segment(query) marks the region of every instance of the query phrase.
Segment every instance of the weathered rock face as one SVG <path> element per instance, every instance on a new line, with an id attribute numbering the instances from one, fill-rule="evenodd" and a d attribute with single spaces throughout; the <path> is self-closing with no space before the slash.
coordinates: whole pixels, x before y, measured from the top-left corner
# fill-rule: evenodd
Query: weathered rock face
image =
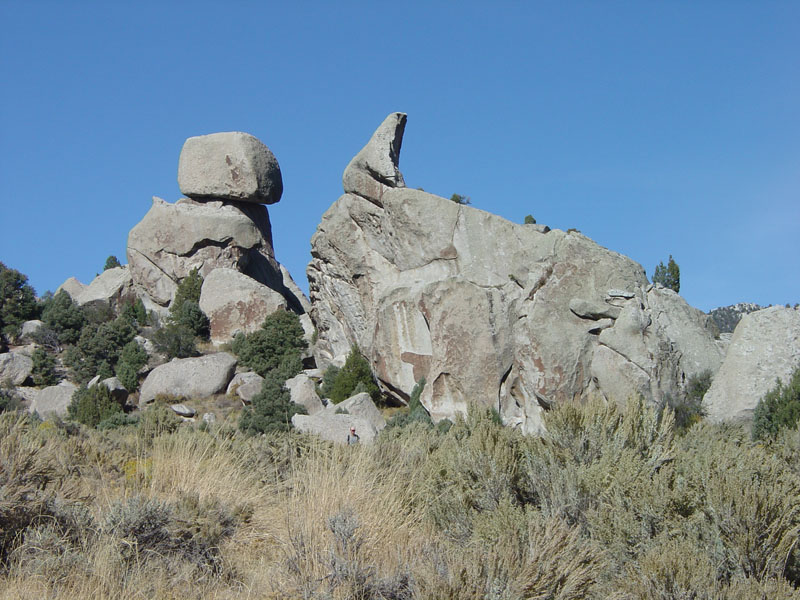
<path id="1" fill-rule="evenodd" d="M 314 382 L 304 373 L 301 373 L 296 376 L 286 381 L 285 386 L 289 390 L 291 401 L 304 407 L 309 415 L 317 414 L 323 410 L 323 406 L 321 400 L 317 394 Z"/>
<path id="2" fill-rule="evenodd" d="M 219 344 L 229 340 L 238 332 L 247 334 L 259 329 L 265 318 L 276 310 L 287 308 L 286 300 L 282 294 L 233 269 L 227 268 L 216 268 L 204 279 L 199 305 L 211 322 L 210 335 L 212 343 Z"/>
<path id="3" fill-rule="evenodd" d="M 521 426 L 526 433 L 539 430 L 541 408 L 570 399 L 598 394 L 620 402 L 637 393 L 656 403 L 667 393 L 678 394 L 686 378 L 705 368 L 718 369 L 722 355 L 706 325 L 707 317 L 687 305 L 680 297 L 649 285 L 643 268 L 628 258 L 603 248 L 581 234 L 514 224 L 503 218 L 420 191 L 387 185 L 384 175 L 364 180 L 377 160 L 355 161 L 361 180 L 344 174 L 347 192 L 326 212 L 312 240 L 312 260 L 308 268 L 313 319 L 319 333 L 316 349 L 318 365 L 341 359 L 355 342 L 369 358 L 384 390 L 404 400 L 421 377 L 427 381 L 421 400 L 434 418 L 450 417 L 465 410 L 469 400 L 499 409 L 506 423 Z M 403 127 L 386 127 L 386 121 L 359 156 L 381 156 L 397 163 Z M 387 132 L 394 132 L 395 138 L 387 141 Z"/>
<path id="4" fill-rule="evenodd" d="M 51 415 L 62 417 L 66 415 L 73 394 L 78 388 L 74 384 L 64 381 L 55 386 L 44 387 L 33 399 L 29 408 L 30 413 L 38 413 L 41 418 L 45 418 Z"/>
<path id="5" fill-rule="evenodd" d="M 166 307 L 173 298 L 179 282 L 196 268 L 204 278 L 215 268 L 230 268 L 247 274 L 264 284 L 277 289 L 282 289 L 282 274 L 273 252 L 269 219 L 266 208 L 261 206 L 219 201 L 200 202 L 183 198 L 173 205 L 155 197 L 152 206 L 142 221 L 129 232 L 127 255 L 134 282 L 155 304 Z"/>
<path id="6" fill-rule="evenodd" d="M 347 437 L 351 427 L 355 427 L 361 444 L 371 444 L 377 436 L 377 430 L 366 420 L 352 415 L 344 414 L 330 414 L 326 410 L 310 416 L 297 414 L 292 417 L 292 425 L 301 432 L 314 434 L 325 440 L 343 445 L 347 443 Z"/>
<path id="7" fill-rule="evenodd" d="M 132 277 L 127 266 L 108 269 L 100 274 L 87 286 L 78 292 L 73 298 L 78 305 L 83 305 L 95 303 L 104 303 L 116 309 L 125 302 L 135 300 Z"/>
<path id="8" fill-rule="evenodd" d="M 278 163 L 273 154 L 263 143 L 250 134 L 239 132 L 223 132 L 187 138 L 180 155 L 178 177 L 181 193 L 192 198 L 212 198 L 271 204 L 279 202 L 283 189 L 282 178 Z"/>
<path id="9" fill-rule="evenodd" d="M 709 419 L 713 421 L 739 421 L 751 418 L 754 410 L 760 399 L 771 389 L 775 387 L 777 378 L 787 384 L 795 368 L 800 368 L 800 310 L 776 306 L 747 314 L 742 317 L 735 329 L 724 361 L 704 398 L 704 403 Z"/>
<path id="10" fill-rule="evenodd" d="M 391 113 L 375 132 L 369 142 L 350 162 L 343 174 L 343 185 L 345 192 L 359 195 L 379 205 L 384 191 L 390 188 L 405 187 L 403 176 L 398 167 L 402 141 L 407 115 L 403 113 Z"/>
<path id="11" fill-rule="evenodd" d="M 0 383 L 9 383 L 14 386 L 22 385 L 28 378 L 32 372 L 33 362 L 31 358 L 20 352 L 12 352 L 0 353 Z"/>
<path id="12" fill-rule="evenodd" d="M 158 394 L 168 394 L 190 398 L 202 398 L 225 391 L 228 384 L 233 376 L 237 361 L 232 355 L 223 352 L 195 358 L 174 359 L 170 362 L 155 368 L 147 377 L 142 385 L 139 400 L 141 406 L 153 401 Z"/>
<path id="13" fill-rule="evenodd" d="M 386 422 L 382 415 L 371 399 L 369 394 L 364 392 L 355 395 L 338 404 L 331 404 L 325 407 L 325 412 L 329 414 L 345 413 L 362 419 L 366 421 L 379 432 L 386 427 Z"/>

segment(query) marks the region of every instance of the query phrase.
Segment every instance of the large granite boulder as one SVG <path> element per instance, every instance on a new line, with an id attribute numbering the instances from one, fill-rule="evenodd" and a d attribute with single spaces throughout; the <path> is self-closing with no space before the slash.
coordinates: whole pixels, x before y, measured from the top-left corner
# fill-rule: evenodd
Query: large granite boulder
<path id="1" fill-rule="evenodd" d="M 498 409 L 505 422 L 532 433 L 541 430 L 541 409 L 559 402 L 596 395 L 620 402 L 639 394 L 654 403 L 682 392 L 688 378 L 705 369 L 716 371 L 723 357 L 704 314 L 688 306 L 681 297 L 651 286 L 640 264 L 602 247 L 576 231 L 550 230 L 515 224 L 495 215 L 420 191 L 401 187 L 402 177 L 363 158 L 350 163 L 344 177 L 346 193 L 325 213 L 312 240 L 312 261 L 307 268 L 313 319 L 319 333 L 315 351 L 319 366 L 342 361 L 354 342 L 369 359 L 384 391 L 404 401 L 422 376 L 427 382 L 420 400 L 435 419 L 451 418 L 473 401 Z M 391 114 L 358 157 L 388 156 L 396 169 L 405 118 Z"/>
<path id="2" fill-rule="evenodd" d="M 181 192 L 186 196 L 199 199 L 212 198 L 269 204 L 280 201 L 283 189 L 281 173 L 277 160 L 267 146 L 250 134 L 239 132 L 222 132 L 188 138 L 184 144 L 179 158 L 178 181 Z"/>
<path id="3" fill-rule="evenodd" d="M 133 301 L 136 297 L 133 287 L 133 281 L 127 265 L 108 269 L 99 274 L 90 284 L 78 292 L 73 298 L 78 305 L 95 304 L 106 304 L 114 308 L 118 308 L 125 302 Z"/>
<path id="4" fill-rule="evenodd" d="M 364 391 L 351 397 L 337 404 L 330 403 L 325 409 L 328 414 L 346 413 L 365 420 L 378 431 L 382 430 L 386 425 L 385 419 L 373 402 L 369 394 Z"/>
<path id="5" fill-rule="evenodd" d="M 227 353 L 222 352 L 194 358 L 175 359 L 154 369 L 150 372 L 142 385 L 139 398 L 140 406 L 153 401 L 160 394 L 166 394 L 179 397 L 192 398 L 203 398 L 225 391 L 234 373 L 237 361 L 235 357 Z"/>
<path id="6" fill-rule="evenodd" d="M 154 197 L 152 207 L 141 221 L 129 232 L 127 254 L 133 282 L 155 305 L 166 307 L 173 298 L 179 282 L 196 268 L 204 278 L 217 268 L 231 268 L 248 274 L 258 281 L 275 289 L 282 289 L 282 274 L 273 252 L 269 218 L 266 207 L 257 205 L 218 201 L 201 202 L 184 198 L 173 204 Z"/>
<path id="7" fill-rule="evenodd" d="M 323 410 L 323 405 L 321 399 L 317 393 L 314 381 L 308 377 L 306 373 L 301 373 L 296 376 L 286 381 L 284 386 L 289 390 L 291 401 L 304 407 L 309 415 L 317 414 Z"/>
<path id="8" fill-rule="evenodd" d="M 12 352 L 0 353 L 0 383 L 9 383 L 14 386 L 18 386 L 24 383 L 28 378 L 32 372 L 33 364 L 32 358 L 20 352 Z"/>
<path id="9" fill-rule="evenodd" d="M 88 287 L 74 277 L 69 277 L 56 289 L 55 294 L 57 294 L 62 290 L 66 292 L 73 300 L 77 302 L 77 299 L 81 293 Z"/>
<path id="10" fill-rule="evenodd" d="M 66 380 L 57 385 L 46 387 L 39 391 L 33 399 L 29 408 L 30 413 L 37 413 L 42 419 L 51 416 L 65 417 L 74 392 L 79 388 Z"/>
<path id="11" fill-rule="evenodd" d="M 199 303 L 200 307 L 210 320 L 210 338 L 215 345 L 231 341 L 236 333 L 250 333 L 259 329 L 267 316 L 279 309 L 287 309 L 287 302 L 283 295 L 250 277 L 236 270 L 228 268 L 216 268 L 204 280 Z"/>
<path id="12" fill-rule="evenodd" d="M 727 354 L 703 401 L 709 419 L 713 421 L 740 421 L 752 418 L 753 411 L 761 398 L 776 385 L 776 379 L 788 384 L 794 370 L 800 368 L 800 310 L 776 306 L 746 314 L 740 320 L 734 331 Z"/>
<path id="13" fill-rule="evenodd" d="M 24 340 L 33 340 L 36 333 L 40 329 L 45 325 L 41 320 L 36 320 L 32 320 L 26 321 L 22 324 L 20 334 L 20 338 Z"/>
<path id="14" fill-rule="evenodd" d="M 292 417 L 292 425 L 301 432 L 315 435 L 325 440 L 339 444 L 347 444 L 347 438 L 351 427 L 355 427 L 361 443 L 366 444 L 372 443 L 377 436 L 378 432 L 369 422 L 359 417 L 347 414 L 332 414 L 325 411 L 312 415 L 301 415 L 297 414 Z"/>

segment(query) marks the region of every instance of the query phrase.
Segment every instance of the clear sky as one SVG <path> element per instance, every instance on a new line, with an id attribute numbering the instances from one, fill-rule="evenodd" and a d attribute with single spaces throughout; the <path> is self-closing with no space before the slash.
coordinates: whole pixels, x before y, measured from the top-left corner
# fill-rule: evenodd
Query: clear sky
<path id="1" fill-rule="evenodd" d="M 54 289 L 71 275 L 88 284 L 112 253 L 124 263 L 127 233 L 148 211 L 153 194 L 173 202 L 181 196 L 176 181 L 178 154 L 186 137 L 233 129 L 252 133 L 270 147 L 281 165 L 285 189 L 281 202 L 271 208 L 276 255 L 305 290 L 311 237 L 323 213 L 341 194 L 341 172 L 387 114 L 399 110 L 409 115 L 400 163 L 407 185 L 448 197 L 455 192 L 471 197 L 473 206 L 521 223 L 527 213 L 556 229 L 576 228 L 605 247 L 630 256 L 651 272 L 672 253 L 681 268 L 681 295 L 702 310 L 741 301 L 774 304 L 800 301 L 800 2 L 695 2 L 377 2 L 159 1 L 119 2 L 0 0 L 0 261 L 27 274 L 38 293 Z"/>

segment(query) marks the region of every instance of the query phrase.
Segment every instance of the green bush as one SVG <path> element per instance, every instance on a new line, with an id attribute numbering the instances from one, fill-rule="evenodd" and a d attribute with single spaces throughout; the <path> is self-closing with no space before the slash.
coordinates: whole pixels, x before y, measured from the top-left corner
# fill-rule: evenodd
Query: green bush
<path id="1" fill-rule="evenodd" d="M 450 200 L 457 204 L 462 205 L 468 205 L 472 203 L 470 197 L 455 193 L 450 197 Z"/>
<path id="2" fill-rule="evenodd" d="M 208 318 L 200 308 L 198 303 L 191 300 L 185 300 L 179 305 L 173 304 L 174 309 L 171 313 L 170 318 L 171 323 L 183 327 L 192 332 L 192 334 L 203 339 L 208 339 L 209 335 L 210 322 Z"/>
<path id="3" fill-rule="evenodd" d="M 7 387 L 0 381 L 0 413 L 17 410 L 21 408 L 22 404 L 19 398 L 12 387 Z"/>
<path id="4" fill-rule="evenodd" d="M 131 340 L 122 349 L 119 360 L 116 366 L 116 375 L 124 387 L 130 392 L 135 392 L 138 388 L 139 383 L 138 378 L 138 373 L 141 368 L 147 364 L 148 358 L 147 352 L 142 348 L 136 340 Z"/>
<path id="5" fill-rule="evenodd" d="M 114 369 L 118 361 L 123 348 L 135 337 L 137 331 L 123 318 L 118 318 L 113 321 L 99 325 L 89 324 L 84 327 L 77 344 L 73 348 L 68 348 L 64 355 L 64 362 L 69 368 L 72 379 L 81 383 L 86 383 L 96 375 L 106 378 L 114 376 Z"/>
<path id="6" fill-rule="evenodd" d="M 357 346 L 353 346 L 344 365 L 336 374 L 329 388 L 323 390 L 325 394 L 332 402 L 337 403 L 341 402 L 352 396 L 359 384 L 363 384 L 363 389 L 369 393 L 374 402 L 378 402 L 380 398 L 380 391 L 374 379 L 369 363 L 360 352 Z M 323 379 L 323 386 L 326 380 Z"/>
<path id="7" fill-rule="evenodd" d="M 121 265 L 119 261 L 116 256 L 111 255 L 106 259 L 103 270 L 108 270 L 114 268 L 120 267 Z"/>
<path id="8" fill-rule="evenodd" d="M 176 431 L 182 421 L 167 404 L 160 403 L 156 398 L 156 402 L 144 410 L 139 417 L 139 427 L 138 432 L 140 437 L 146 440 L 151 440 L 156 437 Z"/>
<path id="9" fill-rule="evenodd" d="M 424 376 L 415 386 L 410 396 L 408 404 L 407 412 L 399 413 L 391 418 L 387 423 L 387 428 L 408 426 L 412 423 L 422 423 L 433 428 L 433 423 L 428 412 L 421 403 L 420 398 L 426 382 Z"/>
<path id="10" fill-rule="evenodd" d="M 148 318 L 146 309 L 141 299 L 137 298 L 134 302 L 126 302 L 121 311 L 121 316 L 126 320 L 134 327 L 138 329 L 147 325 Z"/>
<path id="11" fill-rule="evenodd" d="M 18 335 L 22 324 L 26 321 L 37 318 L 39 314 L 39 307 L 36 301 L 34 289 L 27 282 L 29 278 L 18 271 L 7 267 L 0 261 L 0 335 L 12 338 Z"/>
<path id="12" fill-rule="evenodd" d="M 103 421 L 124 410 L 122 405 L 114 399 L 109 389 L 104 384 L 97 384 L 90 388 L 82 387 L 75 392 L 68 407 L 68 414 L 71 419 L 93 428 Z"/>
<path id="13" fill-rule="evenodd" d="M 95 428 L 101 431 L 105 431 L 118 429 L 127 426 L 136 426 L 139 424 L 140 416 L 139 414 L 127 414 L 123 412 L 117 412 L 99 422 Z"/>
<path id="14" fill-rule="evenodd" d="M 176 294 L 170 307 L 171 311 L 173 306 L 178 307 L 182 306 L 186 300 L 198 303 L 201 295 L 201 291 L 203 283 L 203 278 L 196 268 L 191 270 L 189 274 L 180 282 L 176 290 Z"/>
<path id="15" fill-rule="evenodd" d="M 767 439 L 774 439 L 780 430 L 786 428 L 794 428 L 800 420 L 800 368 L 796 368 L 786 386 L 779 379 L 775 387 L 766 394 L 759 402 L 755 409 L 752 430 L 752 436 L 754 440 Z"/>
<path id="16" fill-rule="evenodd" d="M 288 378 L 292 377 L 303 368 L 299 361 L 300 354 L 306 347 L 306 343 L 303 337 L 303 330 L 298 316 L 292 312 L 279 309 L 267 317 L 259 330 L 247 335 L 240 334 L 235 337 L 232 344 L 232 351 L 238 356 L 240 364 L 251 369 L 263 377 L 268 373 L 282 365 L 286 366 L 288 358 L 294 358 L 294 364 L 301 366 L 295 373 L 286 373 Z"/>
<path id="17" fill-rule="evenodd" d="M 270 433 L 288 431 L 292 428 L 291 419 L 295 414 L 307 414 L 305 408 L 291 401 L 289 391 L 284 387 L 285 378 L 275 372 L 268 372 L 264 378 L 261 391 L 252 400 L 252 405 L 242 411 L 239 422 L 239 429 L 244 432 L 252 434 L 261 433 Z"/>
<path id="18" fill-rule="evenodd" d="M 43 387 L 57 384 L 59 380 L 56 371 L 56 362 L 52 355 L 41 348 L 36 348 L 32 355 L 33 366 L 31 374 L 33 381 L 36 386 Z"/>
<path id="19" fill-rule="evenodd" d="M 152 340 L 157 350 L 162 353 L 166 354 L 168 358 L 185 358 L 198 355 L 198 351 L 195 342 L 195 333 L 184 325 L 169 323 L 152 334 Z"/>
<path id="20" fill-rule="evenodd" d="M 72 299 L 66 291 L 62 290 L 42 303 L 42 320 L 46 327 L 56 332 L 61 343 L 66 344 L 75 344 L 80 337 L 81 331 L 86 323 L 86 318 L 82 310 Z"/>
<path id="21" fill-rule="evenodd" d="M 680 291 L 680 271 L 679 267 L 670 254 L 667 266 L 665 266 L 662 261 L 656 266 L 652 280 L 654 284 L 659 284 L 676 292 L 676 293 Z"/>
<path id="22" fill-rule="evenodd" d="M 536 224 L 536 220 L 531 214 L 525 216 L 524 220 L 524 224 L 528 225 L 529 224 Z"/>

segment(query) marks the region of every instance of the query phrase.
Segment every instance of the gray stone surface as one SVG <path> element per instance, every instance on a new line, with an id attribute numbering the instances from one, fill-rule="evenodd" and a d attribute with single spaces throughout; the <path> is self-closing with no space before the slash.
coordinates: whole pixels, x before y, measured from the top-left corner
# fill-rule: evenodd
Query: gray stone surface
<path id="1" fill-rule="evenodd" d="M 351 397 L 338 404 L 331 404 L 325 407 L 325 411 L 333 415 L 338 411 L 345 411 L 349 414 L 363 419 L 378 431 L 382 430 L 386 425 L 385 420 L 379 410 L 373 402 L 368 393 L 363 392 Z"/>
<path id="2" fill-rule="evenodd" d="M 194 358 L 175 359 L 170 362 L 155 368 L 147 377 L 142 385 L 139 400 L 141 406 L 153 401 L 158 394 L 169 394 L 190 399 L 207 397 L 224 391 L 233 376 L 236 364 L 236 358 L 227 353 L 222 352 Z"/>
<path id="3" fill-rule="evenodd" d="M 202 418 L 204 422 L 208 424 L 212 424 L 216 422 L 216 417 L 215 413 L 211 412 L 206 412 L 208 413 L 204 413 Z"/>
<path id="4" fill-rule="evenodd" d="M 393 113 L 388 116 L 374 133 L 368 143 L 351 161 L 346 168 L 343 175 L 343 185 L 345 192 L 361 196 L 382 206 L 382 194 L 389 188 L 405 187 L 403 176 L 399 169 L 399 158 L 407 116 L 403 113 Z"/>
<path id="5" fill-rule="evenodd" d="M 44 419 L 50 416 L 64 417 L 65 416 L 73 394 L 79 388 L 70 382 L 64 381 L 55 386 L 46 387 L 39 391 L 31 403 L 29 410 L 30 413 L 38 413 L 40 417 Z"/>
<path id="6" fill-rule="evenodd" d="M 291 401 L 304 407 L 310 416 L 316 414 L 323 410 L 322 402 L 317 393 L 314 383 L 306 374 L 302 373 L 286 381 L 285 386 L 289 390 Z"/>
<path id="7" fill-rule="evenodd" d="M 226 394 L 230 396 L 235 395 L 239 397 L 245 404 L 251 403 L 254 396 L 258 394 L 261 390 L 264 379 L 256 373 L 252 372 L 236 374 L 232 379 L 227 388 Z"/>
<path id="8" fill-rule="evenodd" d="M 44 324 L 41 320 L 31 320 L 25 322 L 22 324 L 20 337 L 24 339 L 32 339 L 31 336 L 37 332 Z"/>
<path id="9" fill-rule="evenodd" d="M 133 282 L 128 266 L 122 266 L 105 270 L 96 277 L 89 285 L 85 287 L 73 297 L 76 303 L 81 306 L 94 303 L 104 303 L 115 308 L 119 307 L 124 302 L 134 301 L 136 297 L 133 287 Z"/>
<path id="10" fill-rule="evenodd" d="M 71 277 L 66 280 L 56 289 L 55 294 L 63 290 L 70 295 L 73 300 L 77 301 L 78 296 L 88 287 L 74 277 Z"/>
<path id="11" fill-rule="evenodd" d="M 355 427 L 361 444 L 371 444 L 377 436 L 377 431 L 368 421 L 352 415 L 340 414 L 332 414 L 324 411 L 313 415 L 294 415 L 291 420 L 295 428 L 304 433 L 310 433 L 328 441 L 343 445 L 347 444 L 347 437 L 351 427 Z"/>
<path id="12" fill-rule="evenodd" d="M 314 352 L 318 365 L 341 364 L 354 342 L 368 358 L 384 391 L 404 401 L 422 376 L 427 382 L 420 400 L 436 420 L 464 413 L 472 400 L 500 410 L 503 421 L 529 432 L 541 431 L 541 410 L 555 403 L 597 396 L 620 402 L 639 393 L 652 402 L 681 393 L 686 380 L 703 368 L 717 369 L 723 356 L 702 316 L 677 295 L 667 297 L 665 290 L 651 289 L 643 268 L 631 259 L 604 248 L 577 232 L 542 231 L 417 190 L 381 184 L 379 199 L 354 185 L 326 211 L 312 241 L 312 260 L 307 270 L 313 319 L 319 333 Z M 579 311 L 590 318 L 577 316 L 570 306 L 575 298 L 601 310 Z"/>
<path id="13" fill-rule="evenodd" d="M 154 197 L 152 206 L 146 215 L 129 233 L 127 255 L 130 271 L 139 294 L 145 296 L 156 306 L 165 307 L 172 301 L 179 282 L 196 267 L 204 278 L 214 269 L 227 267 L 246 273 L 258 281 L 279 290 L 282 285 L 282 276 L 272 248 L 271 228 L 266 207 L 262 206 L 219 201 L 198 201 L 183 199 L 173 204 Z"/>
<path id="14" fill-rule="evenodd" d="M 179 416 L 186 418 L 191 418 L 196 415 L 196 411 L 194 408 L 190 407 L 182 403 L 177 404 L 173 404 L 170 406 L 171 410 Z"/>
<path id="15" fill-rule="evenodd" d="M 101 381 L 99 385 L 104 385 L 111 393 L 114 399 L 121 404 L 125 404 L 128 399 L 129 393 L 128 391 L 117 377 L 111 377 Z"/>
<path id="16" fill-rule="evenodd" d="M 621 311 L 619 307 L 607 304 L 603 302 L 595 302 L 577 298 L 570 300 L 569 308 L 576 316 L 587 319 L 596 320 L 607 318 L 616 319 L 619 315 Z"/>
<path id="17" fill-rule="evenodd" d="M 0 354 L 0 383 L 7 382 L 15 386 L 23 384 L 30 375 L 33 367 L 33 362 L 30 357 L 20 352 L 13 351 Z"/>
<path id="18" fill-rule="evenodd" d="M 267 316 L 280 309 L 286 309 L 287 303 L 283 295 L 250 277 L 236 270 L 228 268 L 217 268 L 210 272 L 203 283 L 199 305 L 210 321 L 210 340 L 217 345 L 231 341 L 236 333 L 250 333 L 259 329 Z"/>
<path id="19" fill-rule="evenodd" d="M 704 399 L 704 405 L 709 419 L 715 422 L 726 421 L 734 422 L 750 419 L 759 400 L 771 389 L 775 387 L 777 379 L 788 382 L 794 370 L 800 367 L 800 310 L 775 306 L 744 315 L 734 330 L 725 359 Z"/>
<path id="20" fill-rule="evenodd" d="M 215 198 L 267 204 L 273 204 L 280 200 L 283 189 L 281 173 L 278 163 L 272 152 L 259 140 L 250 134 L 239 132 L 224 132 L 187 138 L 179 157 L 178 178 L 181 193 L 192 198 Z"/>

